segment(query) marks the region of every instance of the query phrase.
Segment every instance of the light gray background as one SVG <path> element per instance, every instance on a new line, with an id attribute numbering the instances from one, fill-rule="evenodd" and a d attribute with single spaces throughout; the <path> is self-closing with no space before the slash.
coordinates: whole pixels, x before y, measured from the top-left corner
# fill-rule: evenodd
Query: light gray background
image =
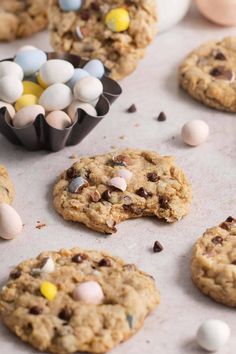
<path id="1" fill-rule="evenodd" d="M 191 282 L 189 268 L 191 249 L 196 239 L 203 233 L 206 228 L 217 224 L 230 215 L 236 215 L 235 203 L 236 187 L 235 183 L 236 169 L 236 121 L 235 114 L 227 114 L 209 109 L 191 99 L 177 87 L 177 66 L 190 51 L 206 40 L 235 34 L 235 28 L 221 28 L 207 22 L 193 9 L 183 22 L 168 32 L 158 36 L 134 74 L 122 81 L 123 95 L 112 108 L 110 115 L 78 146 L 68 148 L 58 153 L 30 152 L 15 147 L 0 136 L 0 162 L 7 166 L 14 181 L 17 193 L 14 205 L 21 215 L 25 225 L 23 234 L 12 241 L 0 241 L 0 279 L 3 283 L 12 266 L 26 258 L 35 256 L 43 250 L 77 246 L 111 251 L 115 254 L 123 257 L 129 262 L 133 262 L 154 276 L 161 293 L 161 304 L 154 314 L 148 318 L 142 330 L 127 342 L 115 349 L 112 353 L 117 354 L 123 353 L 136 354 L 144 353 L 187 354 L 201 353 L 194 342 L 196 330 L 203 320 L 210 318 L 218 318 L 226 321 L 232 329 L 232 335 L 228 345 L 221 350 L 220 354 L 234 354 L 236 346 L 236 329 L 235 310 L 224 307 L 215 303 L 201 294 Z M 105 237 L 78 225 L 64 221 L 53 211 L 51 193 L 55 179 L 62 170 L 69 167 L 73 161 L 68 157 L 75 152 L 78 156 L 104 153 L 114 145 L 118 147 L 131 147 L 157 150 L 162 154 L 175 154 L 178 163 L 186 172 L 193 185 L 194 199 L 190 214 L 181 221 L 172 225 L 165 225 L 151 218 L 128 221 L 118 226 L 117 234 L 109 237 Z M 197 148 L 186 147 L 180 140 L 179 133 L 183 124 L 191 119 L 203 119 L 209 124 L 211 133 L 208 142 Z M 32 349 L 16 338 L 1 325 L 0 330 L 1 354 L 37 353 Z M 25 44 L 32 44 L 46 50 L 50 49 L 47 32 L 34 37 L 29 40 L 0 45 L 0 57 L 4 58 L 13 55 L 17 48 Z M 152 254 L 151 248 L 155 240 L 159 240 L 164 246 L 164 251 L 159 254 Z M 168 121 L 161 123 L 154 119 L 162 109 L 167 113 Z M 133 103 L 137 104 L 138 112 L 130 115 L 124 112 Z M 38 219 L 48 225 L 40 230 L 35 228 Z M 125 135 L 123 141 L 118 137 Z"/>

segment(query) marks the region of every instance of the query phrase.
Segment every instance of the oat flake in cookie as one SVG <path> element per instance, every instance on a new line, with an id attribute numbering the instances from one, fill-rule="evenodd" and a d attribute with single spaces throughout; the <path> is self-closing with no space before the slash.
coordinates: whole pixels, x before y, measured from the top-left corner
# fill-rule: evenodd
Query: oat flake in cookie
<path id="1" fill-rule="evenodd" d="M 53 194 L 55 208 L 65 219 L 83 223 L 88 227 L 97 231 L 110 234 L 117 231 L 116 224 L 125 220 L 145 216 L 155 216 L 168 222 L 173 222 L 179 220 L 189 212 L 191 201 L 191 187 L 182 170 L 174 164 L 174 158 L 170 156 L 162 156 L 155 152 L 130 149 L 124 150 L 91 157 L 86 157 L 82 158 L 71 167 L 63 172 L 55 186 Z"/>
<path id="2" fill-rule="evenodd" d="M 58 252 L 44 252 L 35 259 L 26 260 L 12 270 L 8 281 L 0 293 L 0 315 L 2 320 L 8 328 L 23 340 L 39 350 L 60 354 L 79 352 L 102 353 L 106 352 L 127 339 L 139 330 L 148 314 L 155 309 L 159 302 L 159 294 L 152 277 L 138 269 L 135 265 L 127 264 L 122 260 L 103 252 L 88 251 L 75 248 L 70 250 L 62 250 Z"/>
<path id="3" fill-rule="evenodd" d="M 111 70 L 111 75 L 113 79 L 118 80 L 130 74 L 136 67 L 140 59 L 144 57 L 146 48 L 155 36 L 157 27 L 156 4 L 156 0 L 134 0 L 130 1 L 120 0 L 109 0 L 105 1 L 99 0 L 86 0 L 82 2 L 77 11 L 65 11 L 58 0 L 53 0 L 49 12 L 49 17 L 51 32 L 51 44 L 56 51 L 65 52 L 69 52 L 90 59 L 95 58 L 101 60 L 107 68 Z"/>
<path id="4" fill-rule="evenodd" d="M 2 165 L 0 165 L 0 203 L 2 203 L 11 204 L 11 203 L 13 200 L 15 194 L 14 187 L 11 181 L 7 171 L 5 167 Z"/>
<path id="5" fill-rule="evenodd" d="M 179 77 L 180 85 L 193 97 L 204 104 L 215 109 L 230 112 L 236 112 L 236 82 L 235 78 L 236 70 L 236 37 L 228 37 L 220 41 L 212 41 L 208 42 L 192 52 L 184 61 L 180 68 Z"/>
<path id="6" fill-rule="evenodd" d="M 197 242 L 194 247 L 191 266 L 192 278 L 197 287 L 204 293 L 216 301 L 231 307 L 236 307 L 236 219 L 232 217 L 228 217 L 225 222 L 222 223 L 218 226 L 208 229 L 204 234 Z"/>

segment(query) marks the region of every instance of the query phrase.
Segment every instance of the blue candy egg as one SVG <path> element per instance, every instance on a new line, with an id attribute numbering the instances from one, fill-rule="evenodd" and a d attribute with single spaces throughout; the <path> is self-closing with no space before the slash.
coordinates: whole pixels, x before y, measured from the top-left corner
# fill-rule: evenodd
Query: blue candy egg
<path id="1" fill-rule="evenodd" d="M 21 66 L 22 70 L 23 68 L 24 76 L 27 77 L 33 75 L 34 75 L 47 60 L 47 58 L 46 54 L 42 50 L 36 49 L 34 50 L 29 50 L 21 52 L 16 55 L 14 59 L 14 62 Z"/>
<path id="2" fill-rule="evenodd" d="M 70 193 L 79 193 L 84 187 L 88 186 L 88 182 L 82 177 L 80 176 L 72 180 L 72 182 L 70 183 L 68 188 Z"/>
<path id="3" fill-rule="evenodd" d="M 80 8 L 82 4 L 82 0 L 59 0 L 59 5 L 61 9 L 62 10 L 67 12 L 72 11 L 78 11 Z"/>
<path id="4" fill-rule="evenodd" d="M 70 87 L 73 90 L 74 87 L 77 82 L 81 79 L 85 77 L 89 76 L 88 72 L 83 69 L 79 68 L 76 68 L 72 77 L 67 83 L 66 81 L 66 85 Z"/>
<path id="5" fill-rule="evenodd" d="M 87 71 L 90 75 L 95 77 L 99 79 L 101 79 L 105 73 L 105 69 L 103 64 L 100 60 L 96 59 L 92 59 L 94 60 L 91 60 L 85 65 L 83 69 Z"/>

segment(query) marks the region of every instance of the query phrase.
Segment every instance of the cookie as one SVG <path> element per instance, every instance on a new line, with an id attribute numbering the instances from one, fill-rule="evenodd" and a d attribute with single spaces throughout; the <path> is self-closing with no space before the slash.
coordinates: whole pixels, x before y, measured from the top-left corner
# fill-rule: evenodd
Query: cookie
<path id="1" fill-rule="evenodd" d="M 90 59 L 100 59 L 111 72 L 111 76 L 116 80 L 120 80 L 134 71 L 140 59 L 144 57 L 146 48 L 153 39 L 156 34 L 157 23 L 156 8 L 156 0 L 137 0 L 133 1 L 119 0 L 111 0 L 101 1 L 85 0 L 78 11 L 65 12 L 60 8 L 58 0 L 52 0 L 52 4 L 49 13 L 49 19 L 51 31 L 51 44 L 56 51 L 63 52 L 69 52 Z M 125 21 L 131 21 L 126 24 Z"/>
<path id="2" fill-rule="evenodd" d="M 236 219 L 229 217 L 222 223 L 219 226 L 208 229 L 200 239 L 199 239 L 194 247 L 191 265 L 192 278 L 197 287 L 206 295 L 218 302 L 231 307 L 236 307 L 236 281 L 235 283 L 236 275 Z"/>
<path id="3" fill-rule="evenodd" d="M 13 185 L 6 169 L 3 165 L 0 165 L 0 203 L 5 203 L 10 204 L 13 200 L 15 194 Z"/>
<path id="4" fill-rule="evenodd" d="M 0 41 L 12 41 L 19 38 L 27 37 L 46 28 L 47 24 L 47 9 L 49 0 L 1 0 L 0 7 Z"/>
<path id="5" fill-rule="evenodd" d="M 103 252 L 88 251 L 76 248 L 69 250 L 62 250 L 58 252 L 44 252 L 35 259 L 26 260 L 12 270 L 8 282 L 3 288 L 0 295 L 0 316 L 7 327 L 19 337 L 41 351 L 47 351 L 59 354 L 79 352 L 104 353 L 130 337 L 142 326 L 146 316 L 159 304 L 159 294 L 152 277 L 138 269 L 135 265 L 127 264 L 122 260 Z"/>
<path id="6" fill-rule="evenodd" d="M 212 41 L 208 42 L 192 52 L 184 61 L 180 68 L 179 77 L 179 81 L 182 88 L 188 92 L 193 97 L 204 104 L 215 109 L 230 112 L 236 112 L 236 83 L 235 79 L 236 67 L 236 37 L 228 37 L 220 41 Z"/>
<path id="7" fill-rule="evenodd" d="M 143 216 L 155 216 L 168 222 L 173 222 L 179 220 L 188 213 L 191 201 L 191 187 L 182 170 L 174 164 L 174 158 L 170 156 L 162 156 L 155 152 L 127 149 L 122 151 L 112 152 L 98 156 L 82 158 L 66 171 L 63 172 L 54 188 L 54 204 L 55 208 L 65 219 L 83 223 L 88 227 L 96 231 L 110 234 L 117 231 L 115 225 L 120 222 L 132 218 L 137 218 Z"/>

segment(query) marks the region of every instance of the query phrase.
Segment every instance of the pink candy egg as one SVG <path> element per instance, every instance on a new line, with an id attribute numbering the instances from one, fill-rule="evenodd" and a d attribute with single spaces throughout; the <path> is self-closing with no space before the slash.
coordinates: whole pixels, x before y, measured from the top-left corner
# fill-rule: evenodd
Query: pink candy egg
<path id="1" fill-rule="evenodd" d="M 88 281 L 82 283 L 75 287 L 74 291 L 73 292 L 73 297 L 76 301 L 80 301 L 84 302 L 88 304 L 92 304 L 97 305 L 101 304 L 104 298 L 103 290 L 102 289 L 100 285 L 95 281 Z"/>
<path id="2" fill-rule="evenodd" d="M 197 5 L 201 13 L 208 19 L 217 24 L 225 26 L 231 26 L 236 25 L 236 0 L 196 0 Z"/>
<path id="3" fill-rule="evenodd" d="M 13 117 L 15 114 L 16 113 L 14 108 L 11 104 L 3 102 L 4 101 L 0 101 L 0 108 L 5 107 L 6 107 L 7 110 L 11 118 L 13 118 Z"/>
<path id="4" fill-rule="evenodd" d="M 189 145 L 192 146 L 196 146 L 201 144 L 205 142 L 209 134 L 209 128 L 207 124 L 204 121 L 200 120 L 192 120 L 184 125 L 182 129 L 181 135 L 184 142 Z"/>
<path id="5" fill-rule="evenodd" d="M 45 111 L 43 107 L 39 105 L 34 105 L 30 106 L 27 106 L 19 110 L 14 116 L 12 120 L 13 126 L 17 128 L 22 128 L 28 125 L 33 123 L 38 115 L 41 114 L 45 115 Z"/>
<path id="6" fill-rule="evenodd" d="M 61 111 L 54 111 L 50 113 L 45 118 L 48 124 L 54 128 L 60 130 L 62 130 L 68 127 L 72 124 L 72 122 L 70 118 L 65 112 Z"/>
<path id="7" fill-rule="evenodd" d="M 120 177 L 115 177 L 111 179 L 110 180 L 108 184 L 109 184 L 109 185 L 114 187 L 124 192 L 126 190 L 127 186 L 126 180 L 124 178 Z"/>
<path id="8" fill-rule="evenodd" d="M 10 240 L 17 236 L 22 230 L 23 226 L 22 221 L 20 217 L 13 207 L 7 204 L 1 202 L 0 207 L 0 237 Z"/>

